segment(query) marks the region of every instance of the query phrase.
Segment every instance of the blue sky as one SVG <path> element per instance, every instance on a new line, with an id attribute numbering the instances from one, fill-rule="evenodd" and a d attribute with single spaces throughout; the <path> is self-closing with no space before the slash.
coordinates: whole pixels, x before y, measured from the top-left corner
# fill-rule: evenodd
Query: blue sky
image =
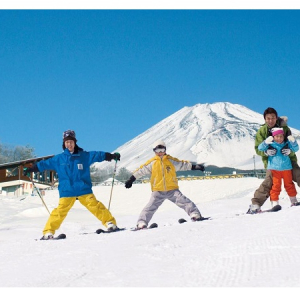
<path id="1" fill-rule="evenodd" d="M 261 114 L 267 106 L 275 107 L 280 115 L 288 115 L 289 125 L 300 130 L 300 121 L 297 107 L 300 96 L 300 30 L 300 10 L 118 10 L 0 10 L 0 95 L 1 107 L 0 130 L 0 143 L 12 145 L 31 145 L 38 156 L 61 153 L 62 131 L 73 128 L 77 134 L 78 144 L 86 150 L 112 151 L 185 106 L 192 106 L 198 103 L 210 103 L 226 101 L 243 105 Z"/>

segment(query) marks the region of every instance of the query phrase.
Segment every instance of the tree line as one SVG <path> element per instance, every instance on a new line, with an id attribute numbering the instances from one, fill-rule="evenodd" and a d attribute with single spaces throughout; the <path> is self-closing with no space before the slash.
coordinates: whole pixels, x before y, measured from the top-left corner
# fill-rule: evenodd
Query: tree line
<path id="1" fill-rule="evenodd" d="M 103 182 L 108 179 L 113 177 L 114 172 L 114 168 L 112 167 L 108 167 L 105 169 L 99 169 L 94 166 L 91 166 L 90 171 L 91 169 L 91 176 L 92 182 L 97 182 L 99 183 Z M 123 167 L 118 170 L 115 176 L 115 179 L 119 181 L 124 182 L 129 179 L 130 175 L 131 177 L 132 173 L 125 168 Z"/>
<path id="2" fill-rule="evenodd" d="M 0 164 L 3 164 L 18 161 L 24 160 L 36 157 L 34 148 L 29 145 L 23 146 L 13 146 L 2 144 L 0 142 Z"/>

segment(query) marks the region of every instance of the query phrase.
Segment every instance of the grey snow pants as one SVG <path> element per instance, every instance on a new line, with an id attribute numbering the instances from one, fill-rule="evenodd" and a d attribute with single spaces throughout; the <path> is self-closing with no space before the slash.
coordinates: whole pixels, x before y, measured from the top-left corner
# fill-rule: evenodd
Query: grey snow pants
<path id="1" fill-rule="evenodd" d="M 143 209 L 139 216 L 138 221 L 139 222 L 143 221 L 147 224 L 147 226 L 154 214 L 162 203 L 167 199 L 168 199 L 179 207 L 185 210 L 186 213 L 190 216 L 197 215 L 201 216 L 200 212 L 194 203 L 180 192 L 179 189 L 168 191 L 156 191 L 152 192 L 150 200 L 146 206 Z"/>

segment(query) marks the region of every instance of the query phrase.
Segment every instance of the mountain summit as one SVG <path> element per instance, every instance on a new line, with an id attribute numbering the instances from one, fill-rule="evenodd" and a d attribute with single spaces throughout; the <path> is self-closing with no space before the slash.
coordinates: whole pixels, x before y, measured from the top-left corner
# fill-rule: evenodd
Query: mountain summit
<path id="1" fill-rule="evenodd" d="M 134 170 L 153 156 L 152 146 L 155 141 L 162 140 L 166 143 L 167 153 L 180 159 L 187 160 L 208 165 L 215 165 L 219 167 L 230 167 L 240 169 L 253 169 L 255 162 L 257 170 L 263 168 L 261 158 L 255 154 L 254 145 L 255 135 L 260 125 L 264 123 L 263 115 L 253 111 L 241 105 L 224 102 L 218 102 L 211 104 L 200 104 L 190 107 L 184 107 L 158 123 L 136 137 L 115 150 L 121 154 L 121 162 L 118 163 L 118 167 L 125 167 L 130 171 Z M 292 129 L 293 133 L 299 134 L 300 132 Z"/>

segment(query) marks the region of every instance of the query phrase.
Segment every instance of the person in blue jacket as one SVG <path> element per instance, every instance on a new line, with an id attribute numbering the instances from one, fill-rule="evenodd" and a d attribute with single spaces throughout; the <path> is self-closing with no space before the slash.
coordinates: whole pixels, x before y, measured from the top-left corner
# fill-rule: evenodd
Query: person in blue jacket
<path id="1" fill-rule="evenodd" d="M 42 172 L 46 170 L 54 170 L 58 174 L 59 182 L 58 188 L 60 197 L 58 207 L 52 211 L 43 231 L 43 235 L 42 239 L 52 239 L 55 233 L 59 228 L 71 208 L 77 199 L 83 205 L 105 225 L 108 231 L 113 231 L 118 229 L 115 218 L 111 214 L 109 210 L 99 201 L 95 197 L 92 190 L 92 185 L 90 175 L 90 165 L 97 162 L 116 160 L 120 160 L 120 154 L 116 153 L 112 154 L 107 152 L 97 151 L 92 151 L 88 152 L 78 147 L 75 132 L 72 130 L 68 130 L 63 133 L 63 153 L 56 155 L 49 159 L 41 161 L 36 164 L 31 168 L 25 169 L 24 174 L 27 175 L 33 172 Z"/>
<path id="2" fill-rule="evenodd" d="M 280 192 L 281 192 L 281 183 L 283 179 L 285 189 L 290 198 L 292 206 L 299 204 L 296 197 L 297 193 L 294 183 L 292 179 L 292 165 L 291 160 L 289 156 L 284 154 L 287 150 L 289 151 L 295 152 L 299 150 L 299 147 L 297 142 L 293 136 L 289 135 L 285 141 L 284 134 L 284 130 L 281 128 L 274 128 L 270 131 L 272 132 L 272 136 L 270 136 L 265 140 L 258 146 L 258 150 L 265 151 L 271 146 L 272 148 L 277 150 L 275 156 L 268 156 L 268 160 L 267 169 L 271 170 L 272 174 L 273 182 L 272 187 L 270 193 L 270 198 L 272 206 L 274 206 L 278 204 Z"/>

